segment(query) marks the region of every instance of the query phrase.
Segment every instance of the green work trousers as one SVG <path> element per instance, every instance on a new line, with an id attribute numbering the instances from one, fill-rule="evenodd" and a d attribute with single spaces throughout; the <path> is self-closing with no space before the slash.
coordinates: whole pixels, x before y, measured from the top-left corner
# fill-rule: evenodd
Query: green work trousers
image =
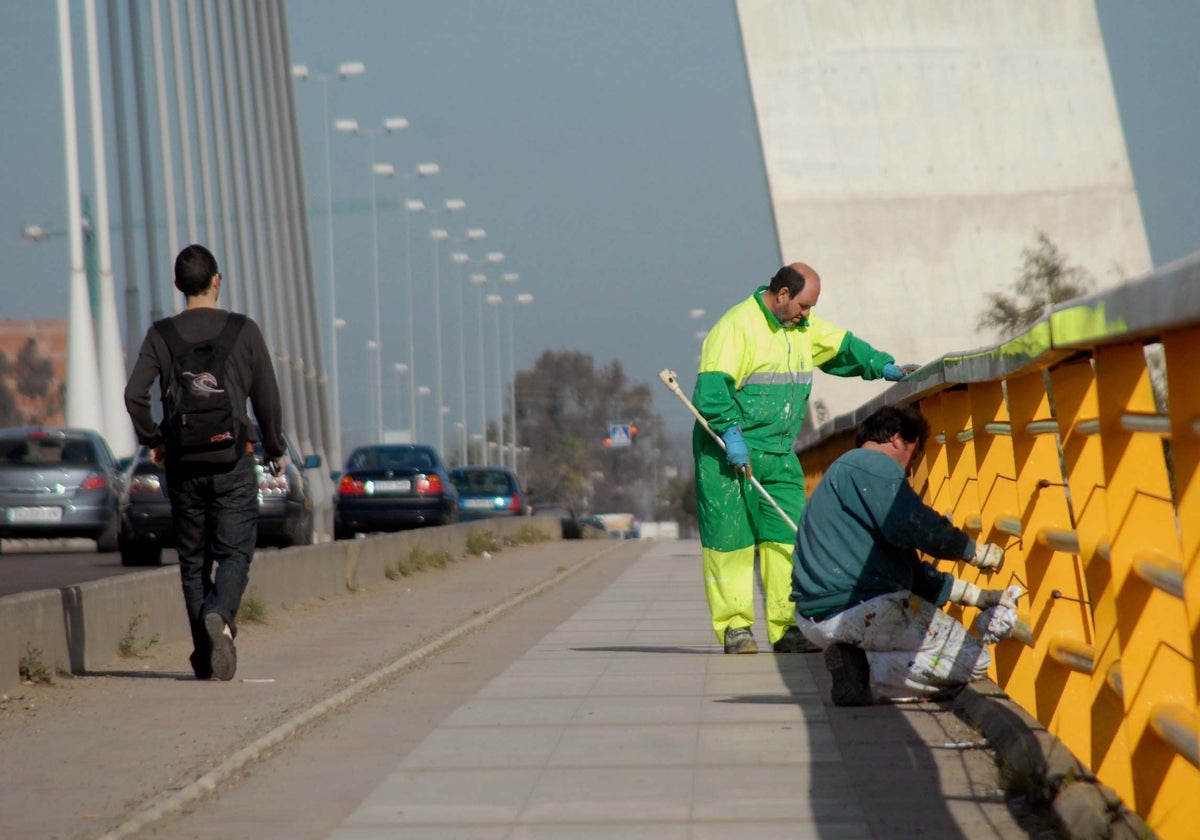
<path id="1" fill-rule="evenodd" d="M 721 643 L 727 628 L 751 627 L 754 622 L 754 558 L 757 551 L 765 600 L 768 641 L 774 645 L 795 622 L 794 605 L 790 600 L 792 581 L 792 560 L 795 532 L 744 475 L 733 470 L 719 445 L 705 434 L 703 439 L 694 438 L 698 519 L 702 545 L 705 586 L 714 631 Z M 753 476 L 796 523 L 804 507 L 804 476 L 795 453 L 750 452 Z"/>

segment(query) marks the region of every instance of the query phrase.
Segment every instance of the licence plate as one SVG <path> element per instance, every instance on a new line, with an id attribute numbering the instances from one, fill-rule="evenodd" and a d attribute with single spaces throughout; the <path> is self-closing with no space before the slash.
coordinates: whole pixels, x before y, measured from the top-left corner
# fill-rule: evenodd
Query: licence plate
<path id="1" fill-rule="evenodd" d="M 374 482 L 374 488 L 375 492 L 407 492 L 411 490 L 412 484 L 411 480 L 386 480 L 384 481 L 378 481 Z"/>
<path id="2" fill-rule="evenodd" d="M 463 501 L 463 507 L 474 510 L 481 509 L 492 509 L 495 505 L 494 501 L 489 499 L 469 499 Z"/>
<path id="3" fill-rule="evenodd" d="M 53 523 L 62 521 L 62 508 L 55 506 L 27 506 L 25 507 L 11 507 L 7 509 L 7 522 L 12 523 Z"/>

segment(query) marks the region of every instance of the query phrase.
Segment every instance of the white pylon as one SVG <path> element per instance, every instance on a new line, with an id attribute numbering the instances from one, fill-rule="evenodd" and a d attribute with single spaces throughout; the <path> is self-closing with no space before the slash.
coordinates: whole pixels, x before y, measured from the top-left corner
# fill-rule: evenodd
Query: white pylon
<path id="1" fill-rule="evenodd" d="M 103 111 L 101 98 L 98 35 L 95 0 L 85 0 L 85 14 L 95 189 L 96 232 L 99 259 L 98 326 L 97 349 L 103 419 L 102 433 L 117 458 L 132 456 L 136 450 L 136 440 L 131 422 L 124 405 L 125 366 L 123 362 L 123 348 L 117 316 L 113 276 L 107 190 Z"/>
<path id="2" fill-rule="evenodd" d="M 64 124 L 71 276 L 70 285 L 66 387 L 66 424 L 72 427 L 102 431 L 103 416 L 100 407 L 100 393 L 95 341 L 84 259 L 79 167 L 69 0 L 58 0 L 57 4 Z"/>

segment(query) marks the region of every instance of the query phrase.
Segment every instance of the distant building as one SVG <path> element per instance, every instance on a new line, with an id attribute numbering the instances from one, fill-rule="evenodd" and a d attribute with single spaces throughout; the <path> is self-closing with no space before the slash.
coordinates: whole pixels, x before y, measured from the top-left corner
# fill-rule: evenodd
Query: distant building
<path id="1" fill-rule="evenodd" d="M 929 362 L 951 352 L 989 346 L 997 340 L 974 326 L 990 292 L 1012 293 L 1023 256 L 1043 231 L 1073 265 L 1083 266 L 1103 288 L 1146 273 L 1152 265 L 1094 0 L 1009 0 L 1003 3 L 965 3 L 948 0 L 896 3 L 885 0 L 736 0 L 782 262 L 810 262 L 825 280 L 817 313 L 907 362 Z M 852 410 L 887 386 L 820 375 L 813 392 L 836 415 Z"/>
<path id="2" fill-rule="evenodd" d="M 0 350 L 6 362 L 0 372 L 0 412 L 7 409 L 9 416 L 4 419 L 3 425 L 23 425 L 34 421 L 49 425 L 61 425 L 64 421 L 63 402 L 62 398 L 66 377 L 67 337 L 67 322 L 64 318 L 38 320 L 0 320 Z M 36 384 L 44 386 L 44 396 L 29 396 L 22 394 L 18 377 L 18 358 L 32 340 L 32 356 L 45 371 Z M 15 420 L 12 416 L 13 410 L 17 416 Z"/>

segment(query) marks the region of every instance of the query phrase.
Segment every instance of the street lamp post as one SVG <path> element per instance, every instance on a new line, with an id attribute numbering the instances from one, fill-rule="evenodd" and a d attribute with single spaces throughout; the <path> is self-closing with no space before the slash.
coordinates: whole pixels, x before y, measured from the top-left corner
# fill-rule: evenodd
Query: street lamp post
<path id="1" fill-rule="evenodd" d="M 523 293 L 515 296 L 510 304 L 508 324 L 509 330 L 509 359 L 510 383 L 510 413 L 512 420 L 511 441 L 513 462 L 512 467 L 515 473 L 517 469 L 518 427 L 515 400 L 515 373 L 514 334 L 513 330 L 514 310 L 516 306 L 531 303 L 533 299 L 533 294 Z"/>
<path id="2" fill-rule="evenodd" d="M 474 262 L 467 253 L 458 251 L 450 254 L 450 258 L 457 266 L 458 312 L 460 316 L 456 319 L 458 324 L 459 399 L 463 422 L 460 438 L 460 443 L 464 464 L 467 459 L 469 428 L 466 392 L 466 347 L 464 322 L 465 302 L 465 282 L 463 276 L 463 266 Z M 451 237 L 453 241 L 460 244 L 470 240 L 478 240 L 486 237 L 486 231 L 479 228 L 472 228 L 467 230 L 463 237 Z M 503 253 L 493 252 L 487 255 L 487 259 L 496 262 L 503 260 Z"/>
<path id="3" fill-rule="evenodd" d="M 378 381 L 378 372 L 374 369 L 380 363 L 379 348 L 378 343 L 373 340 L 366 340 L 366 348 L 368 352 L 367 367 L 367 388 L 370 392 L 372 380 Z M 382 434 L 374 437 L 375 442 L 382 442 Z"/>
<path id="4" fill-rule="evenodd" d="M 426 208 L 423 201 L 409 197 L 409 181 L 414 177 L 429 177 L 440 173 L 439 164 L 427 162 L 418 164 L 414 172 L 396 174 L 402 181 L 402 198 L 404 210 L 406 301 L 408 363 L 412 371 L 409 381 L 410 432 L 414 442 L 419 439 L 417 432 L 417 416 L 416 371 L 414 297 L 414 282 L 412 262 L 411 219 L 413 213 L 424 212 Z"/>
<path id="5" fill-rule="evenodd" d="M 504 465 L 504 434 L 503 411 L 503 379 L 501 347 L 501 326 L 500 311 L 504 298 L 498 294 L 490 294 L 485 297 L 487 303 L 496 307 L 495 329 L 496 383 L 497 431 L 498 455 L 500 465 Z"/>
<path id="6" fill-rule="evenodd" d="M 411 253 L 411 215 L 416 212 L 423 212 L 426 208 L 421 200 L 408 198 L 408 181 L 415 177 L 426 177 L 438 174 L 441 168 L 435 163 L 420 163 L 413 172 L 398 172 L 395 167 L 388 164 L 375 164 L 375 174 L 400 178 L 403 185 L 401 193 L 405 222 L 405 264 L 408 332 L 407 339 L 409 364 L 413 370 L 413 375 L 409 381 L 409 399 L 410 409 L 409 424 L 411 438 L 416 439 L 415 348 L 414 325 L 414 288 Z M 393 124 L 392 129 L 400 127 Z"/>
<path id="7" fill-rule="evenodd" d="M 403 390 L 401 386 L 402 377 L 404 373 L 408 372 L 409 368 L 407 364 L 397 362 L 393 364 L 393 369 L 396 374 L 396 409 L 397 423 L 401 422 L 400 418 L 403 416 L 402 401 L 401 395 Z M 416 442 L 414 440 L 409 442 Z"/>
<path id="8" fill-rule="evenodd" d="M 442 341 L 440 275 L 440 242 L 450 238 L 449 231 L 440 227 L 433 227 L 429 233 L 433 246 L 434 271 L 435 341 L 435 382 L 437 402 L 439 408 L 437 420 L 437 451 L 443 454 L 445 450 L 444 427 L 444 414 L 441 410 L 444 405 Z M 446 199 L 443 205 L 447 213 L 464 209 L 466 205 L 465 201 L 458 199 Z M 432 211 L 436 222 L 438 211 Z"/>
<path id="9" fill-rule="evenodd" d="M 331 359 L 329 378 L 331 394 L 327 398 L 331 401 L 333 409 L 333 440 L 330 444 L 332 462 L 340 464 L 342 451 L 338 351 L 335 262 L 334 249 L 334 221 L 331 178 L 330 128 L 328 100 L 328 82 L 332 76 L 328 74 L 311 73 L 306 65 L 298 64 L 292 67 L 292 76 L 301 81 L 311 79 L 322 83 L 322 132 L 324 159 L 327 223 L 327 243 L 328 257 Z M 359 61 L 347 61 L 338 65 L 336 78 L 345 79 L 365 73 L 365 65 Z"/>
<path id="10" fill-rule="evenodd" d="M 373 279 L 374 313 L 375 390 L 373 402 L 374 412 L 374 437 L 376 441 L 382 440 L 383 432 L 382 340 L 381 327 L 381 307 L 378 236 L 377 177 L 395 175 L 394 166 L 376 161 L 376 136 L 381 130 L 390 133 L 407 128 L 409 124 L 405 117 L 385 117 L 381 129 L 360 127 L 357 121 L 352 119 L 337 119 L 334 125 L 336 130 L 347 133 L 368 135 L 370 139 L 369 150 L 369 160 L 371 171 L 372 269 Z"/>

